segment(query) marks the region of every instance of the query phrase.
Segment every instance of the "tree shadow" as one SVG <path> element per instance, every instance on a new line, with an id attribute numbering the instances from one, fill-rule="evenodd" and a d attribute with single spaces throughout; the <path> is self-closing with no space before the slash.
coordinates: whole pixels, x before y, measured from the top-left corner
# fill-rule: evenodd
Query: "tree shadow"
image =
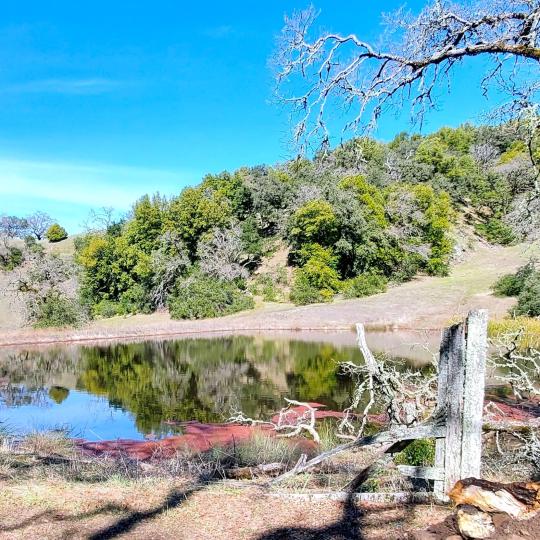
<path id="1" fill-rule="evenodd" d="M 360 508 L 355 499 L 355 495 L 358 489 L 367 479 L 373 467 L 374 466 L 370 466 L 360 472 L 349 485 L 347 491 L 348 495 L 344 503 L 341 518 L 325 527 L 316 528 L 302 527 L 284 527 L 272 530 L 258 537 L 256 540 L 364 540 L 366 537 L 364 533 L 366 513 Z M 386 524 L 402 520 L 400 519 L 391 519 L 384 522 Z M 393 504 L 391 508 L 396 507 Z"/>
<path id="2" fill-rule="evenodd" d="M 55 521 L 59 523 L 74 522 L 79 522 L 96 516 L 114 513 L 122 513 L 123 515 L 113 523 L 87 536 L 89 540 L 102 540 L 111 539 L 130 531 L 142 522 L 155 518 L 170 509 L 180 507 L 192 494 L 205 488 L 204 484 L 197 484 L 184 490 L 174 489 L 170 491 L 164 501 L 159 505 L 149 510 L 141 511 L 130 511 L 126 514 L 127 509 L 125 505 L 107 504 L 91 511 L 69 516 L 63 515 L 56 510 L 49 510 L 35 514 L 13 525 L 0 525 L 0 533 L 19 531 L 37 524 L 41 521 Z"/>
<path id="3" fill-rule="evenodd" d="M 122 517 L 112 524 L 88 536 L 88 540 L 105 540 L 114 538 L 121 534 L 127 533 L 141 523 L 155 518 L 169 510 L 181 506 L 190 496 L 204 488 L 205 486 L 199 485 L 184 490 L 172 489 L 169 493 L 163 503 L 150 510 L 142 511 L 133 511 Z"/>
<path id="4" fill-rule="evenodd" d="M 69 516 L 62 515 L 56 510 L 47 510 L 31 516 L 12 525 L 0 525 L 0 532 L 12 532 L 24 529 L 41 521 L 55 521 L 59 522 L 80 521 L 103 514 L 123 512 L 127 509 L 123 506 L 112 504 L 107 504 L 91 511 Z"/>

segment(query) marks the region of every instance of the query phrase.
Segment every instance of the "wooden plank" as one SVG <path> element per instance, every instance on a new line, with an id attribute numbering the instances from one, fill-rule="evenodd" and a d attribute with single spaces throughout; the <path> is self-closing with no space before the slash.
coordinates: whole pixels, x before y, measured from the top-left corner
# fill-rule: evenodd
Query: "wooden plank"
<path id="1" fill-rule="evenodd" d="M 444 481 L 444 469 L 439 467 L 428 467 L 414 466 L 398 465 L 397 467 L 401 474 L 404 476 L 429 480 Z"/>
<path id="2" fill-rule="evenodd" d="M 450 338 L 449 329 L 445 329 L 442 335 L 439 360 L 438 365 L 438 389 L 437 406 L 443 409 L 446 415 L 447 395 L 448 371 L 448 349 L 449 351 L 448 341 Z M 435 443 L 435 466 L 444 471 L 445 461 L 445 439 L 437 439 Z M 434 496 L 440 500 L 446 500 L 444 478 L 434 481 Z"/>
<path id="3" fill-rule="evenodd" d="M 482 436 L 482 422 L 484 402 L 487 343 L 487 334 L 488 314 L 487 310 L 478 310 L 470 313 L 467 319 L 466 331 L 465 374 L 463 396 L 463 431 L 461 451 L 461 478 L 480 477 Z"/>
<path id="4" fill-rule="evenodd" d="M 428 420 L 423 424 L 411 427 L 401 426 L 395 426 L 387 431 L 381 432 L 374 435 L 364 436 L 338 446 L 320 454 L 302 464 L 298 464 L 292 469 L 284 473 L 273 480 L 272 484 L 276 484 L 295 475 L 303 472 L 333 456 L 348 450 L 359 447 L 378 446 L 380 454 L 383 454 L 398 441 L 431 438 L 439 438 L 445 436 L 444 418 L 439 417 Z"/>
<path id="5" fill-rule="evenodd" d="M 461 472 L 462 428 L 463 402 L 463 393 L 465 373 L 464 368 L 465 339 L 464 324 L 459 324 L 451 327 L 446 331 L 441 347 L 441 355 L 447 355 L 448 361 L 446 403 L 445 407 L 447 412 L 446 423 L 446 433 L 444 455 L 445 478 L 444 483 L 444 494 L 446 495 L 460 478 Z"/>

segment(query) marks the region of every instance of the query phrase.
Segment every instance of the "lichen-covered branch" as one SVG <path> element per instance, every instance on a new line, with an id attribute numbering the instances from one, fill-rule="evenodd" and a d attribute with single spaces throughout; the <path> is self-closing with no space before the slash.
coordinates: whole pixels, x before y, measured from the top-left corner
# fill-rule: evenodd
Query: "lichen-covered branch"
<path id="1" fill-rule="evenodd" d="M 294 138 L 303 151 L 312 138 L 318 139 L 327 146 L 330 138 L 327 118 L 337 104 L 346 108 L 344 129 L 356 130 L 361 125 L 366 128 L 373 127 L 382 113 L 390 107 L 410 102 L 412 119 L 421 122 L 425 111 L 435 105 L 435 90 L 449 82 L 453 69 L 465 58 L 481 56 L 489 59 L 482 84 L 484 91 L 501 80 L 506 87 L 529 87 L 536 82 L 535 71 L 540 63 L 540 4 L 538 0 L 479 0 L 471 4 L 457 4 L 442 0 L 433 0 L 415 17 L 401 10 L 386 17 L 386 31 L 381 37 L 384 47 L 365 41 L 359 35 L 328 32 L 312 38 L 311 31 L 318 14 L 313 7 L 286 18 L 276 58 L 277 95 L 280 102 L 290 107 L 295 118 Z M 519 100 L 513 104 L 521 108 L 528 105 Z"/>

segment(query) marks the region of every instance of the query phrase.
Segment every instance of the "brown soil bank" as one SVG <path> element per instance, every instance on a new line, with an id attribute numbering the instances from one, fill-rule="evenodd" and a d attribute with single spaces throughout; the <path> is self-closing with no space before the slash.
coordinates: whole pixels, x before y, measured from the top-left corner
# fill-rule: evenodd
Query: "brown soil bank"
<path id="1" fill-rule="evenodd" d="M 449 277 L 420 277 L 410 282 L 391 288 L 388 292 L 362 299 L 298 307 L 284 304 L 272 304 L 256 310 L 221 318 L 196 321 L 172 321 L 166 312 L 96 321 L 82 328 L 65 330 L 43 330 L 21 329 L 10 330 L 8 322 L 0 320 L 0 345 L 11 345 L 111 339 L 134 339 L 208 332 L 234 332 L 272 330 L 327 330 L 348 329 L 358 321 L 374 327 L 424 328 L 429 329 L 442 328 L 451 318 L 462 315 L 472 308 L 482 307 L 489 309 L 492 317 L 504 316 L 513 303 L 513 299 L 493 297 L 490 286 L 502 275 L 513 271 L 533 255 L 530 246 L 519 245 L 510 247 L 496 247 L 480 246 L 463 262 L 455 265 Z"/>

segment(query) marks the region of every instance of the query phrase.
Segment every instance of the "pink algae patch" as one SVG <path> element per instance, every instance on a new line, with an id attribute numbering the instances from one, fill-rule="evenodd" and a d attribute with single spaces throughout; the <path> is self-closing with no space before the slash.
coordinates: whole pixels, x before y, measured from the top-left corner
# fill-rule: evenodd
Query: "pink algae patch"
<path id="1" fill-rule="evenodd" d="M 276 433 L 271 425 L 264 424 L 255 426 L 230 423 L 203 424 L 196 421 L 186 422 L 171 421 L 167 423 L 183 427 L 183 434 L 167 437 L 161 440 L 152 440 L 142 441 L 121 439 L 95 442 L 76 440 L 77 446 L 85 453 L 93 455 L 108 455 L 113 456 L 126 455 L 132 458 L 142 460 L 171 457 L 179 450 L 188 450 L 198 452 L 204 452 L 216 447 L 224 447 L 248 440 L 257 433 L 275 437 Z M 490 419 L 498 421 L 521 422 L 534 422 L 540 419 L 540 406 L 536 403 L 518 403 L 493 397 L 485 401 L 486 405 L 491 405 L 489 412 Z M 302 421 L 309 421 L 311 413 L 308 407 L 302 406 L 289 407 L 281 419 L 281 423 L 293 426 Z M 317 403 L 308 403 L 313 408 L 316 421 L 327 418 L 339 419 L 344 417 L 344 412 L 326 410 L 324 405 Z M 291 442 L 301 444 L 304 450 L 310 452 L 316 447 L 313 441 L 300 437 Z M 387 414 L 369 415 L 370 422 L 382 425 L 388 422 Z M 274 423 L 278 422 L 280 414 L 276 414 L 271 418 Z"/>
<path id="2" fill-rule="evenodd" d="M 489 412 L 489 417 L 493 420 L 499 421 L 522 422 L 528 422 L 536 420 L 540 418 L 540 406 L 536 403 L 529 401 L 518 403 L 508 399 L 489 398 L 484 402 Z"/>
<path id="3" fill-rule="evenodd" d="M 156 457 L 171 457 L 179 450 L 189 450 L 201 452 L 207 451 L 214 447 L 229 445 L 247 440 L 253 436 L 255 432 L 271 432 L 271 428 L 249 426 L 236 424 L 204 424 L 197 422 L 187 422 L 180 425 L 184 426 L 184 434 L 167 437 L 161 440 L 153 441 L 141 441 L 121 439 L 117 440 L 92 442 L 84 441 L 77 441 L 78 447 L 86 453 L 97 455 L 109 455 L 113 456 L 124 455 L 137 459 L 144 460 Z"/>
<path id="4" fill-rule="evenodd" d="M 263 433 L 274 437 L 276 433 L 271 425 L 264 424 L 255 426 L 230 423 L 203 424 L 196 421 L 186 422 L 180 422 L 170 421 L 169 424 L 183 427 L 183 434 L 166 437 L 161 440 L 151 440 L 143 441 L 123 439 L 93 442 L 82 440 L 76 441 L 78 447 L 85 453 L 93 455 L 106 455 L 113 456 L 126 455 L 132 458 L 142 460 L 161 457 L 165 458 L 173 456 L 178 450 L 188 450 L 198 452 L 204 452 L 216 447 L 224 447 L 248 440 L 255 434 Z M 281 422 L 294 425 L 301 420 L 309 417 L 308 408 L 301 406 L 289 408 L 287 418 Z M 315 415 L 317 420 L 325 418 L 341 418 L 343 413 L 335 411 L 321 411 L 317 409 Z M 301 445 L 308 452 L 314 450 L 314 442 L 303 438 L 299 438 L 291 442 Z M 321 408 L 326 406 L 311 402 L 309 406 Z M 275 414 L 271 421 L 277 422 L 279 416 Z"/>

